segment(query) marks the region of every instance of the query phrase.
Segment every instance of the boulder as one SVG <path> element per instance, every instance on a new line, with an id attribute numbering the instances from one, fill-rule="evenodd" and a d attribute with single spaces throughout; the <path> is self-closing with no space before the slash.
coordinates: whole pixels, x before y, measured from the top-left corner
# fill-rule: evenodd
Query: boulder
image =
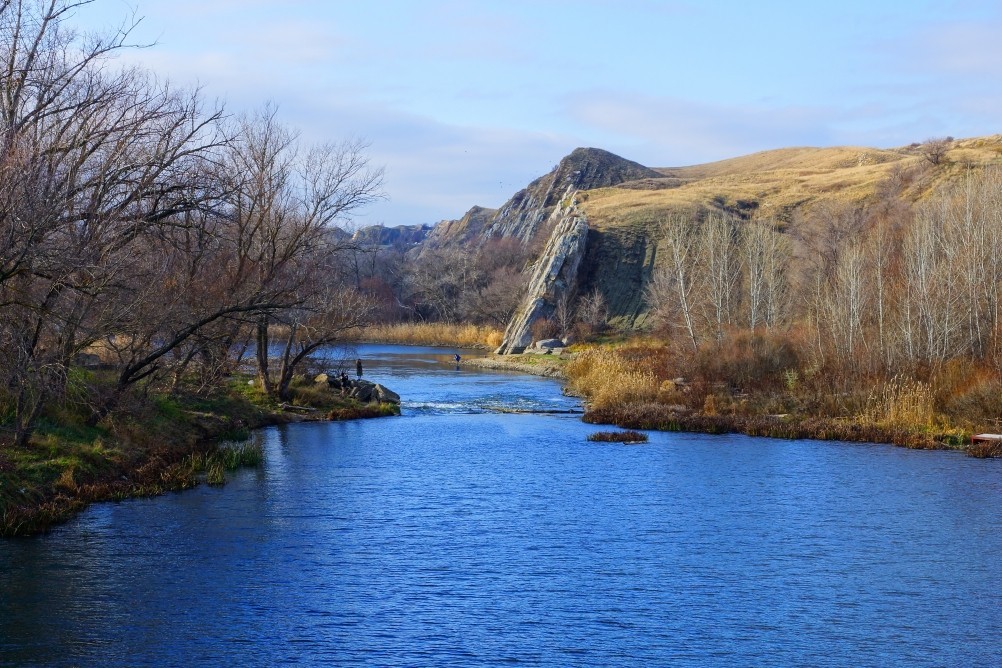
<path id="1" fill-rule="evenodd" d="M 321 373 L 314 378 L 314 382 L 318 384 L 330 384 L 330 377 L 325 373 Z"/>
<path id="2" fill-rule="evenodd" d="M 374 399 L 375 391 L 375 384 L 364 380 L 359 380 L 354 382 L 349 396 L 363 403 L 368 403 Z"/>
<path id="3" fill-rule="evenodd" d="M 559 339 L 554 338 L 550 339 L 546 339 L 535 342 L 535 347 L 542 349 L 548 349 L 564 347 L 563 342 Z"/>
<path id="4" fill-rule="evenodd" d="M 374 387 L 375 397 L 379 402 L 384 403 L 400 404 L 400 396 L 396 393 L 380 384 L 376 384 Z"/>

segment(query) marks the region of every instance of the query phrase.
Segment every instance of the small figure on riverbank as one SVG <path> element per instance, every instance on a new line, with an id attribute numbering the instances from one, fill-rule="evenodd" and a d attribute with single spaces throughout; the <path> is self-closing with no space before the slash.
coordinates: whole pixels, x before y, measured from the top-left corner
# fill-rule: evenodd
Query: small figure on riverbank
<path id="1" fill-rule="evenodd" d="M 456 363 L 456 368 L 457 372 L 460 368 L 459 366 L 461 359 L 461 357 L 458 353 L 454 355 L 455 365 Z"/>
<path id="2" fill-rule="evenodd" d="M 343 369 L 340 374 L 341 396 L 345 396 L 349 387 L 349 378 L 347 373 Z"/>
<path id="3" fill-rule="evenodd" d="M 356 364 L 356 371 L 358 379 L 362 379 L 361 378 L 363 374 L 363 368 L 362 361 L 361 359 L 357 359 Z"/>

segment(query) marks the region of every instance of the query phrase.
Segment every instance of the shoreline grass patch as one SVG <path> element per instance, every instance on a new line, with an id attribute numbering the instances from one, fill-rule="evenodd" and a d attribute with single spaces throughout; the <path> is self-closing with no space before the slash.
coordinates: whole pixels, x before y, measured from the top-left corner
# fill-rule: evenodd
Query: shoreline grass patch
<path id="1" fill-rule="evenodd" d="M 484 349 L 496 349 L 502 342 L 504 332 L 493 327 L 469 324 L 431 323 L 398 323 L 389 325 L 377 325 L 364 328 L 359 335 L 360 341 L 368 341 L 409 345 L 420 345 Z"/>
<path id="2" fill-rule="evenodd" d="M 398 415 L 399 407 L 389 404 L 362 404 L 331 392 L 303 392 L 318 408 L 308 416 L 283 414 L 278 405 L 247 385 L 245 378 L 237 378 L 211 395 L 159 395 L 144 401 L 134 399 L 107 416 L 95 427 L 86 426 L 86 413 L 63 407 L 44 416 L 28 446 L 16 449 L 9 441 L 0 439 L 0 536 L 22 536 L 44 532 L 74 516 L 92 502 L 151 496 L 188 489 L 203 482 L 212 485 L 225 485 L 227 473 L 238 468 L 260 466 L 264 451 L 252 432 L 259 427 L 299 420 L 335 420 Z"/>
<path id="3" fill-rule="evenodd" d="M 649 438 L 647 434 L 641 432 L 630 430 L 624 431 L 605 431 L 592 433 L 587 436 L 587 440 L 593 442 L 639 443 L 648 442 Z"/>

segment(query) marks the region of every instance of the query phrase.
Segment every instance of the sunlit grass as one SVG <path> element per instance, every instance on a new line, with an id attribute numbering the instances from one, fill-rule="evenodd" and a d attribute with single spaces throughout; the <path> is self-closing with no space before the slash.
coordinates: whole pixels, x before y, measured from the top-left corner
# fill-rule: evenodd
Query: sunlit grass
<path id="1" fill-rule="evenodd" d="M 414 345 L 449 346 L 465 348 L 481 348 L 494 349 L 501 345 L 504 332 L 492 327 L 468 324 L 430 323 L 399 323 L 391 325 L 378 325 L 365 328 L 359 336 L 361 340 L 368 341 Z"/>
<path id="2" fill-rule="evenodd" d="M 589 405 L 595 408 L 608 408 L 633 403 L 653 400 L 658 396 L 659 384 L 653 372 L 639 368 L 627 362 L 618 351 L 604 349 L 594 349 L 580 353 L 566 365 L 569 391 L 585 398 Z"/>

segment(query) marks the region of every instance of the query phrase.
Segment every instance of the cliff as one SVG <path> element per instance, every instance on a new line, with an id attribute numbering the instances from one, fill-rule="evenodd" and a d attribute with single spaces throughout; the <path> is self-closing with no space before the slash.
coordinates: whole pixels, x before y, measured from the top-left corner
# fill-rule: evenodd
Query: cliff
<path id="1" fill-rule="evenodd" d="M 526 301 L 509 327 L 501 351 L 512 351 L 526 344 L 534 319 L 553 316 L 553 290 L 570 285 L 579 295 L 597 291 L 605 298 L 610 324 L 625 329 L 645 326 L 648 309 L 643 292 L 659 261 L 660 221 L 673 212 L 720 212 L 741 220 L 766 219 L 779 231 L 796 228 L 801 241 L 825 233 L 816 227 L 830 211 L 879 209 L 891 202 L 916 203 L 969 176 L 971 168 L 1002 164 L 1002 135 L 951 141 L 942 161 L 931 163 L 924 143 L 889 150 L 864 147 L 794 148 L 772 150 L 701 165 L 652 169 L 596 148 L 579 148 L 563 159 L 551 172 L 533 181 L 497 210 L 476 208 L 432 234 L 445 243 L 480 244 L 489 238 L 512 237 L 527 243 L 556 226 L 539 260 Z M 568 263 L 558 240 L 580 231 L 570 229 L 570 219 L 578 219 L 587 231 L 581 242 L 581 256 Z M 570 193 L 574 193 L 575 206 L 562 208 Z M 557 271 L 550 284 L 540 275 Z"/>
<path id="2" fill-rule="evenodd" d="M 553 231 L 540 257 L 537 261 L 527 289 L 524 301 L 505 331 L 503 342 L 496 352 L 500 354 L 515 354 L 523 352 L 532 342 L 532 324 L 539 319 L 552 318 L 561 299 L 573 294 L 576 288 L 579 267 L 584 257 L 588 238 L 588 227 L 586 219 L 579 214 L 573 200 L 568 205 L 554 210 L 552 214 Z"/>
<path id="3" fill-rule="evenodd" d="M 418 225 L 387 227 L 380 225 L 375 225 L 362 228 L 356 231 L 352 237 L 352 241 L 360 244 L 372 246 L 392 246 L 402 248 L 406 248 L 423 242 L 432 228 L 425 225 Z"/>
<path id="4" fill-rule="evenodd" d="M 528 244 L 540 229 L 540 224 L 547 219 L 559 205 L 563 196 L 569 192 L 615 186 L 625 182 L 648 178 L 659 178 L 661 174 L 638 163 L 630 161 L 604 150 L 593 148 L 577 148 L 564 158 L 547 174 L 535 180 L 517 193 L 497 211 L 484 230 L 484 238 L 501 237 L 515 237 Z"/>
<path id="5" fill-rule="evenodd" d="M 490 223 L 497 210 L 478 206 L 474 206 L 461 218 L 457 220 L 443 220 L 434 226 L 425 240 L 424 245 L 431 248 L 438 248 L 448 245 L 464 245 L 481 239 L 485 229 Z"/>
<path id="6" fill-rule="evenodd" d="M 664 180 L 661 173 L 606 151 L 594 148 L 577 148 L 564 158 L 547 174 L 536 179 L 514 195 L 498 209 L 474 206 L 461 219 L 444 221 L 436 224 L 423 245 L 430 248 L 440 248 L 444 246 L 469 244 L 478 245 L 491 238 L 516 238 L 525 243 L 533 241 L 539 234 L 547 232 L 545 224 L 567 193 L 615 186 L 637 180 Z"/>

